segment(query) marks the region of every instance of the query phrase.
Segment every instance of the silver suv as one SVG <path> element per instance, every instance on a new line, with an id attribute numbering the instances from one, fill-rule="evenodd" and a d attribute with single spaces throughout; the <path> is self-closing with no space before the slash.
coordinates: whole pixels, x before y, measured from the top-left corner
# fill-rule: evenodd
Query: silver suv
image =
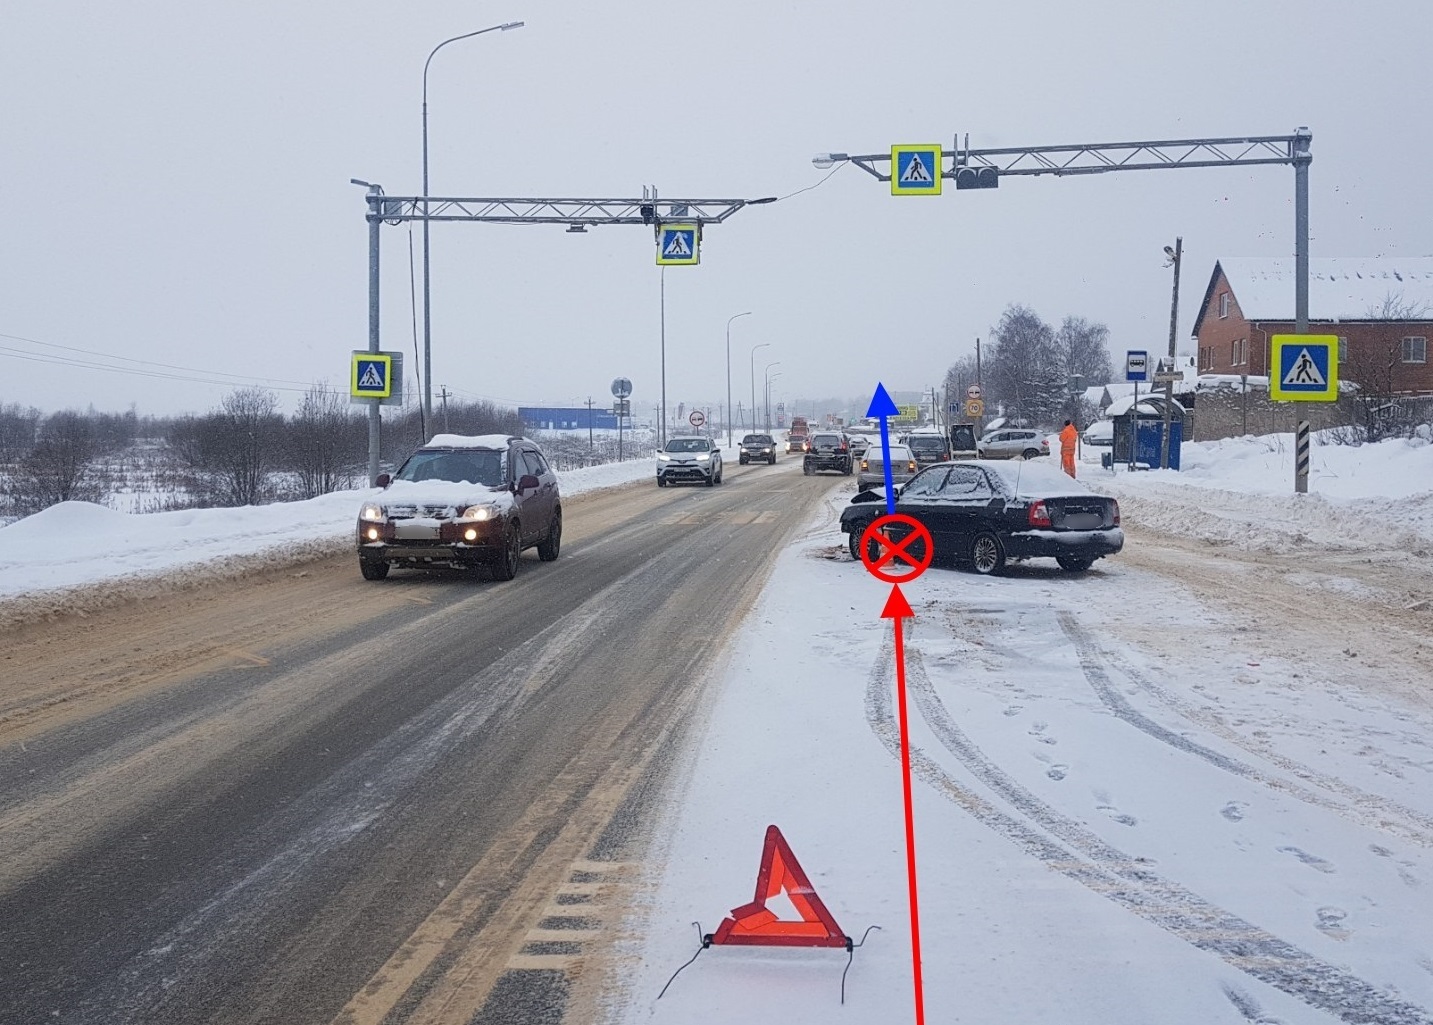
<path id="1" fill-rule="evenodd" d="M 702 483 L 709 487 L 722 483 L 722 461 L 720 449 L 705 437 L 672 437 L 657 455 L 656 479 L 658 487 L 665 487 L 670 483 Z"/>
<path id="2" fill-rule="evenodd" d="M 1048 440 L 1042 432 L 1029 429 L 1001 429 L 984 435 L 977 443 L 978 457 L 984 459 L 997 459 L 1032 458 L 1050 454 Z"/>

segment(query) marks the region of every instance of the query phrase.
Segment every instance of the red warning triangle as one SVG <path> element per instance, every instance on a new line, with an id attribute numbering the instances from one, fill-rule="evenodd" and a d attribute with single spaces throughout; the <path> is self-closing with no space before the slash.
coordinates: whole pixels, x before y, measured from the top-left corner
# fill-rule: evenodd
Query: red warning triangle
<path id="1" fill-rule="evenodd" d="M 768 825 L 753 903 L 733 909 L 730 917 L 722 921 L 710 942 L 716 944 L 836 947 L 849 948 L 851 941 L 842 931 L 814 889 L 777 826 Z M 802 917 L 800 921 L 779 920 L 766 906 L 766 900 L 784 892 Z"/>

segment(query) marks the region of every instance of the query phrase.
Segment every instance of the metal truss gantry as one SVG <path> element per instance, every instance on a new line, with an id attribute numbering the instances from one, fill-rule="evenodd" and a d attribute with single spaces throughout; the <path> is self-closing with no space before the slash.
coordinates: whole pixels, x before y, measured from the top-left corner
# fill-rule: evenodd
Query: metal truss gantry
<path id="1" fill-rule="evenodd" d="M 1289 135 L 1278 135 L 975 149 L 960 145 L 958 135 L 953 149 L 942 151 L 942 160 L 949 160 L 949 167 L 941 169 L 941 177 L 960 181 L 962 171 L 993 169 L 996 178 L 1047 175 L 1061 176 L 1084 175 L 1121 171 L 1276 165 L 1292 165 L 1295 175 L 1295 334 L 1308 333 L 1308 168 L 1312 161 L 1310 129 L 1302 126 Z M 880 169 L 891 165 L 891 152 L 868 154 L 825 153 L 817 155 L 812 162 L 821 169 L 848 161 L 884 183 L 891 180 L 891 172 Z M 1307 492 L 1307 474 L 1296 471 L 1295 489 L 1298 494 Z"/>

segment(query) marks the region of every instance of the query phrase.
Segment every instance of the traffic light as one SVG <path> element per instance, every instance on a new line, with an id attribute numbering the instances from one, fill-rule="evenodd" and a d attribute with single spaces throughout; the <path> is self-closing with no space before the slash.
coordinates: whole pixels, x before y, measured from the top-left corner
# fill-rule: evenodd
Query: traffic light
<path id="1" fill-rule="evenodd" d="M 956 168 L 956 189 L 977 189 L 998 188 L 999 174 L 998 168 L 991 166 L 961 166 Z"/>

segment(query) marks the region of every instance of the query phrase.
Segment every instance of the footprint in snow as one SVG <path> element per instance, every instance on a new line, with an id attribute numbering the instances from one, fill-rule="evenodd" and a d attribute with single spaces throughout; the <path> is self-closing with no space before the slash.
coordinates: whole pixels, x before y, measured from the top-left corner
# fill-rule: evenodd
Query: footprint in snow
<path id="1" fill-rule="evenodd" d="M 1023 710 L 1023 706 L 1017 705 L 1011 705 L 1003 710 L 1003 714 L 1008 717 L 1012 717 L 1018 715 Z"/>
<path id="2" fill-rule="evenodd" d="M 1248 807 L 1247 802 L 1235 801 L 1229 801 L 1221 810 L 1221 815 L 1231 822 L 1237 822 L 1242 820 L 1244 816 L 1244 809 Z"/>
<path id="3" fill-rule="evenodd" d="M 1277 848 L 1278 852 L 1291 854 L 1303 863 L 1324 873 L 1331 874 L 1337 871 L 1333 865 L 1320 857 L 1310 854 L 1295 846 L 1282 846 Z"/>
<path id="4" fill-rule="evenodd" d="M 1319 907 L 1316 913 L 1317 917 L 1316 926 L 1319 930 L 1334 939 L 1341 941 L 1349 939 L 1351 932 L 1342 926 L 1347 917 L 1347 912 L 1340 908 L 1332 906 Z"/>
<path id="5" fill-rule="evenodd" d="M 1031 729 L 1027 732 L 1039 742 L 1052 745 L 1056 744 L 1057 740 L 1044 734 L 1048 724 L 1038 721 L 1033 723 Z"/>
<path id="6" fill-rule="evenodd" d="M 1067 765 L 1057 764 L 1049 767 L 1046 772 L 1047 777 L 1053 780 L 1058 781 L 1065 779 L 1069 768 Z"/>
<path id="7" fill-rule="evenodd" d="M 1097 810 L 1105 813 L 1114 821 L 1120 824 L 1132 827 L 1138 824 L 1137 818 L 1131 815 L 1122 813 L 1116 808 L 1112 806 L 1103 804 L 1097 806 Z"/>

